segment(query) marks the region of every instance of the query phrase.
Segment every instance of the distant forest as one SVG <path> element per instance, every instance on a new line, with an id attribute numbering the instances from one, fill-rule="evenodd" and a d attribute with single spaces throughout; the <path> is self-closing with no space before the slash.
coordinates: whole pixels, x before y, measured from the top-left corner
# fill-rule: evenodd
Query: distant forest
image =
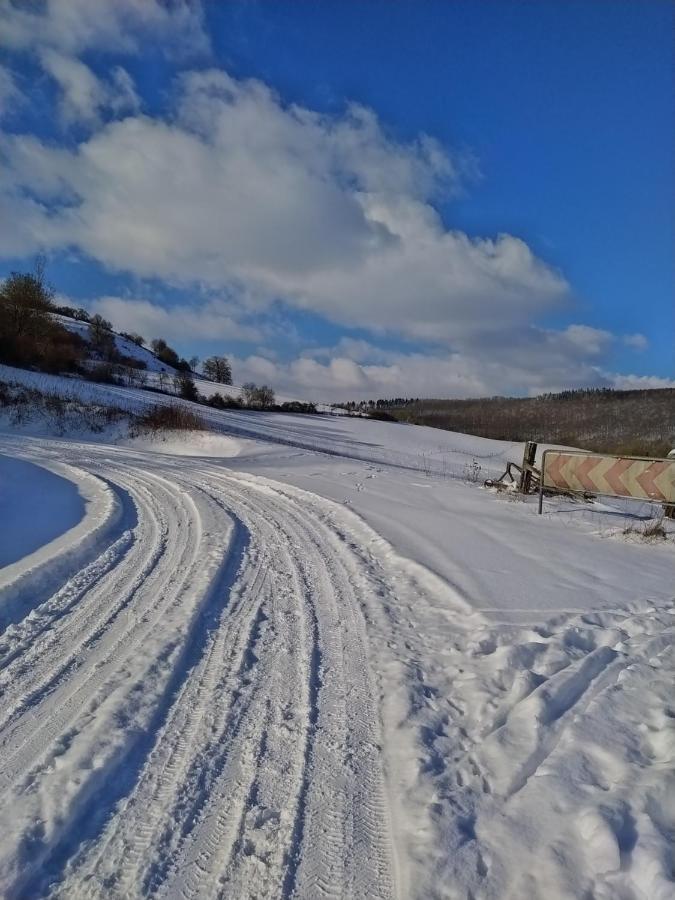
<path id="1" fill-rule="evenodd" d="M 377 401 L 365 406 L 377 418 L 392 417 L 400 421 L 510 441 L 533 440 L 544 443 L 557 443 L 602 452 L 635 455 L 662 456 L 675 447 L 675 389 L 617 390 L 603 388 L 567 391 L 530 398 L 513 398 L 497 397 L 461 400 L 431 400 L 398 398 Z"/>

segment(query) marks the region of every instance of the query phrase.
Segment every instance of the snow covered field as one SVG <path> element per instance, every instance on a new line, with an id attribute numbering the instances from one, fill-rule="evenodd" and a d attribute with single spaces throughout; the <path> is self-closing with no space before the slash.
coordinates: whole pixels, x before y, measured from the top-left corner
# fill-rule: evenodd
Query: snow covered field
<path id="1" fill-rule="evenodd" d="M 341 418 L 204 410 L 215 432 L 159 440 L 50 435 L 0 419 L 0 891 L 6 897 L 136 897 L 569 898 L 663 900 L 674 896 L 675 780 L 675 548 L 672 540 L 648 544 L 622 536 L 629 514 L 623 508 L 549 500 L 540 518 L 535 504 L 485 490 L 482 481 L 522 455 L 522 447 L 413 426 Z M 21 379 L 62 384 L 79 396 L 104 397 L 134 410 L 159 399 L 154 394 L 23 374 Z"/>

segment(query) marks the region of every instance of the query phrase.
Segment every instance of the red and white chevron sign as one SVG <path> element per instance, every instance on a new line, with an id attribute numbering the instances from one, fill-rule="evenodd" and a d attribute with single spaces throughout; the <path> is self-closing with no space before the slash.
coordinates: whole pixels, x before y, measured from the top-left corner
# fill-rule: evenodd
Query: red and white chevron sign
<path id="1" fill-rule="evenodd" d="M 556 489 L 648 500 L 671 504 L 675 503 L 675 459 L 648 459 L 553 451 L 546 451 L 543 458 L 542 486 Z"/>

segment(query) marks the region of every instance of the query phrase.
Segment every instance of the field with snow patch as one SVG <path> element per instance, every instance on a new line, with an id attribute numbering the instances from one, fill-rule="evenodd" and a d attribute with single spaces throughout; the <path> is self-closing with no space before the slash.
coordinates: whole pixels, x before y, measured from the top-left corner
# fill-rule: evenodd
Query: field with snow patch
<path id="1" fill-rule="evenodd" d="M 98 435 L 52 435 L 44 425 L 0 419 L 0 891 L 6 897 L 128 897 L 579 898 L 663 900 L 674 896 L 673 849 L 675 831 L 674 538 L 646 543 L 621 534 L 647 508 L 548 500 L 540 518 L 535 503 L 487 491 L 481 481 L 522 455 L 522 447 L 424 428 L 354 419 L 199 409 L 214 431 L 161 439 L 129 438 L 117 429 Z M 1 375 L 138 410 L 159 398 L 145 392 L 2 370 Z"/>

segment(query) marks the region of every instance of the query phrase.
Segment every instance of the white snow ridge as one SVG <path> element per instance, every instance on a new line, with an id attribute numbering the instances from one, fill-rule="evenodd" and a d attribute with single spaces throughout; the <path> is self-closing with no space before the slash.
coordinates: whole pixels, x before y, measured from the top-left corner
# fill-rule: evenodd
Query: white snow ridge
<path id="1" fill-rule="evenodd" d="M 29 436 L 4 422 L 0 442 L 0 892 L 6 898 L 399 898 L 663 900 L 675 897 L 675 695 L 673 542 L 640 543 L 617 536 L 618 510 L 551 501 L 543 518 L 530 503 L 511 502 L 461 478 L 472 459 L 487 477 L 523 451 L 521 447 L 407 426 L 347 419 L 208 411 L 215 433 L 160 441 L 97 441 Z M 114 398 L 141 404 L 142 393 L 118 389 Z"/>

